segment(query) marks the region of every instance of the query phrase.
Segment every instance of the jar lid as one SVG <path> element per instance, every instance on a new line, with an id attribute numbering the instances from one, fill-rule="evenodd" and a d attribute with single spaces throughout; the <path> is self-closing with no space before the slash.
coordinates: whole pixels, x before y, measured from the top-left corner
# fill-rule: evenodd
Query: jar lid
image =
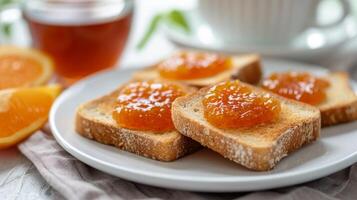
<path id="1" fill-rule="evenodd" d="M 133 0 L 63 0 L 26 0 L 23 5 L 23 9 L 25 16 L 35 21 L 47 24 L 64 25 L 88 25 L 92 24 L 103 23 L 117 19 L 127 15 L 132 10 L 133 6 Z"/>

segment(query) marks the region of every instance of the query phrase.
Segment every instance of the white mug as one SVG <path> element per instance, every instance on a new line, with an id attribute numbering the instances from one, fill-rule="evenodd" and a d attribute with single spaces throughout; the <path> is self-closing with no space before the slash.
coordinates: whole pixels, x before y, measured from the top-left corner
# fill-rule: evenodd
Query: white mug
<path id="1" fill-rule="evenodd" d="M 245 44 L 271 44 L 286 43 L 294 39 L 307 29 L 312 27 L 323 28 L 334 26 L 340 24 L 350 13 L 350 6 L 348 0 L 338 0 L 342 6 L 342 16 L 336 21 L 330 24 L 324 25 L 317 24 L 318 5 L 324 0 L 200 0 L 198 6 L 198 12 L 200 16 L 211 28 L 215 36 L 226 42 L 231 42 Z"/>

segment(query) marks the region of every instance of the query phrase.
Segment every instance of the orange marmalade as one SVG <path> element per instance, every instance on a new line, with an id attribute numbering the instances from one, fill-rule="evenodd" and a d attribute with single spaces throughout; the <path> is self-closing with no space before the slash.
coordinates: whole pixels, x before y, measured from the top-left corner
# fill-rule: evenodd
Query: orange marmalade
<path id="1" fill-rule="evenodd" d="M 149 81 L 144 82 L 133 82 L 123 86 L 118 95 L 115 109 L 112 115 L 114 120 L 122 127 L 134 130 L 151 131 L 162 132 L 174 130 L 174 126 L 171 117 L 171 104 L 176 98 L 184 95 L 185 93 L 181 87 L 172 83 L 168 83 Z"/>
<path id="2" fill-rule="evenodd" d="M 285 97 L 296 100 L 313 105 L 318 104 L 322 102 L 326 99 L 326 90 L 329 86 L 329 82 L 323 79 L 314 76 L 308 73 L 304 72 L 285 72 L 283 73 L 274 73 L 272 74 L 264 80 L 262 86 L 266 89 Z"/>
<path id="3" fill-rule="evenodd" d="M 270 122 L 278 118 L 281 108 L 279 100 L 266 93 L 258 93 L 254 91 L 249 87 L 240 83 L 238 80 L 232 81 L 224 82 L 210 88 L 208 92 L 204 97 L 203 101 L 204 111 L 204 115 L 207 121 L 213 125 L 219 128 L 232 129 L 236 128 L 249 127 L 264 123 Z"/>
<path id="4" fill-rule="evenodd" d="M 161 77 L 169 79 L 180 80 L 187 80 L 192 79 L 203 78 L 211 76 L 219 73 L 230 68 L 232 64 L 231 58 L 229 57 L 211 53 L 193 52 L 180 52 L 163 61 L 157 65 L 158 70 Z"/>

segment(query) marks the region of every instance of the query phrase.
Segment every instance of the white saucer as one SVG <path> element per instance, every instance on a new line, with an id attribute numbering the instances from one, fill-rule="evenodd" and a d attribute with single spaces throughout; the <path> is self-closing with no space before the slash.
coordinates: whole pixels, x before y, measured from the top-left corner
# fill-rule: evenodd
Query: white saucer
<path id="1" fill-rule="evenodd" d="M 230 161 L 207 149 L 195 153 L 173 162 L 159 162 L 129 153 L 110 146 L 104 145 L 80 136 L 74 130 L 74 122 L 75 110 L 78 105 L 91 99 L 96 98 L 113 90 L 120 84 L 128 80 L 133 70 L 118 70 L 116 71 L 107 71 L 96 75 L 79 82 L 63 92 L 53 105 L 50 114 L 50 124 L 55 138 L 62 147 L 76 158 L 93 167 L 113 175 L 132 181 L 160 187 L 195 191 L 218 192 L 259 190 L 287 186 L 313 180 L 333 173 L 349 166 L 357 161 L 357 145 L 352 141 L 357 141 L 357 122 L 323 129 L 321 139 L 297 151 L 281 161 L 273 171 L 263 172 L 250 171 Z M 321 74 L 327 73 L 325 69 L 315 67 L 300 63 L 272 60 L 265 60 L 263 65 L 274 71 L 295 70 L 308 70 L 314 73 Z M 357 86 L 353 81 L 353 87 Z"/>
<path id="2" fill-rule="evenodd" d="M 281 57 L 305 61 L 313 61 L 318 60 L 322 57 L 334 52 L 339 47 L 357 36 L 357 25 L 354 18 L 350 16 L 341 24 L 335 27 L 327 29 L 319 29 L 313 28 L 309 29 L 289 44 L 277 46 L 269 45 L 258 45 L 254 44 L 250 45 L 222 41 L 219 36 L 215 35 L 209 25 L 201 19 L 199 15 L 193 10 L 185 11 L 185 15 L 189 23 L 192 30 L 190 34 L 188 34 L 177 28 L 170 26 L 164 26 L 164 31 L 170 40 L 180 45 L 181 45 L 193 48 L 232 53 L 246 53 L 255 52 L 267 56 Z"/>

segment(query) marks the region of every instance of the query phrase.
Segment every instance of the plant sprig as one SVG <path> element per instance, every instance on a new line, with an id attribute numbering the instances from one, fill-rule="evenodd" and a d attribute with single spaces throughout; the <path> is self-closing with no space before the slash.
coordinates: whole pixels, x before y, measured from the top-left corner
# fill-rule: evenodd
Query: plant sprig
<path id="1" fill-rule="evenodd" d="M 176 27 L 180 28 L 187 34 L 191 33 L 191 29 L 189 25 L 183 12 L 175 9 L 164 13 L 160 13 L 154 16 L 151 21 L 146 32 L 139 42 L 136 47 L 140 50 L 143 49 L 150 40 L 159 27 L 161 23 L 165 23 L 169 25 L 172 25 Z"/>
<path id="2" fill-rule="evenodd" d="M 2 7 L 10 4 L 16 1 L 14 0 L 0 0 L 0 7 Z"/>
<path id="3" fill-rule="evenodd" d="M 10 38 L 12 34 L 12 24 L 10 23 L 2 23 L 0 20 L 0 30 L 3 34 L 5 37 Z M 0 0 L 0 13 L 2 9 L 7 6 L 18 2 L 20 0 Z"/>

